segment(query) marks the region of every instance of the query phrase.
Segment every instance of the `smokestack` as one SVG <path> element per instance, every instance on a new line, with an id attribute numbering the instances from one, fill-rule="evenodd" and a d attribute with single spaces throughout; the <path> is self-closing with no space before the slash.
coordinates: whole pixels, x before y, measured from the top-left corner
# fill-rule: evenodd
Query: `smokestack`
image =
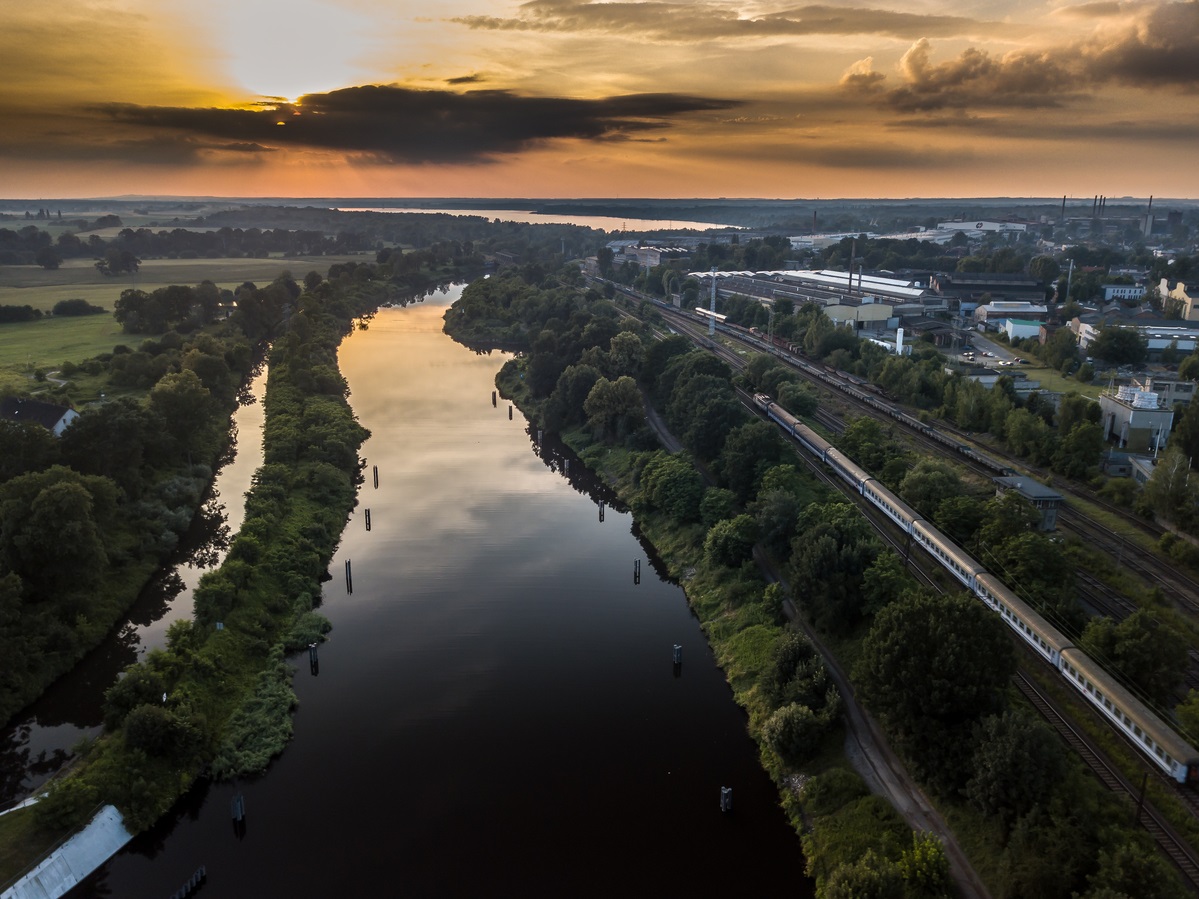
<path id="1" fill-rule="evenodd" d="M 853 290 L 853 268 L 856 258 L 856 238 L 852 240 L 851 247 L 851 256 L 848 267 L 848 287 L 851 294 Z"/>
<path id="2" fill-rule="evenodd" d="M 1061 208 L 1061 214 L 1060 218 L 1064 223 L 1066 211 L 1066 195 L 1063 195 L 1062 203 Z"/>
<path id="3" fill-rule="evenodd" d="M 1151 212 L 1153 200 L 1153 196 L 1151 195 L 1150 195 L 1148 204 L 1147 213 L 1147 214 Z"/>
<path id="4" fill-rule="evenodd" d="M 1097 213 L 1098 207 L 1098 195 L 1094 195 L 1093 202 L 1092 216 L 1095 217 Z"/>
<path id="5" fill-rule="evenodd" d="M 816 234 L 817 226 L 817 213 L 814 208 L 812 215 L 812 232 L 814 236 Z"/>

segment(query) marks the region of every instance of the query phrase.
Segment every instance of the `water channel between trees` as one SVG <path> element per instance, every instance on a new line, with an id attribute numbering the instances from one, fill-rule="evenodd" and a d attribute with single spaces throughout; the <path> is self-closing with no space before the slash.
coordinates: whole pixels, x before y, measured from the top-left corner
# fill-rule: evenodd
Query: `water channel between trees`
<path id="1" fill-rule="evenodd" d="M 677 895 L 810 893 L 800 848 L 728 687 L 679 588 L 660 578 L 627 513 L 612 507 L 613 498 L 557 445 L 537 438 L 519 412 L 492 403 L 493 379 L 504 357 L 471 353 L 441 334 L 442 313 L 459 291 L 454 289 L 405 308 L 385 309 L 341 346 L 340 361 L 356 415 L 373 433 L 363 449 L 367 475 L 325 587 L 322 610 L 335 625 L 313 674 L 306 657 L 294 659 L 299 706 L 294 739 L 263 777 L 237 784 L 198 784 L 160 824 L 139 837 L 75 891 L 72 896 L 160 897 L 170 895 L 203 863 L 211 893 L 227 898 L 287 895 L 641 895 L 668 889 Z M 229 804 L 238 792 L 245 797 L 245 826 L 234 829 Z M 733 787 L 733 812 L 720 812 L 720 787 Z M 674 643 L 682 644 L 682 667 L 671 664 Z M 353 593 L 342 575 L 352 560 Z"/>
<path id="2" fill-rule="evenodd" d="M 236 533 L 244 517 L 244 499 L 254 472 L 262 463 L 263 399 L 267 374 L 265 364 L 256 371 L 233 417 L 235 439 L 216 477 L 211 495 L 180 546 L 181 561 L 152 578 L 122 622 L 105 641 L 0 731 L 0 804 L 23 798 L 69 762 L 70 750 L 81 740 L 101 732 L 103 694 L 125 668 L 144 657 L 148 651 L 165 646 L 167 628 L 177 619 L 190 617 L 192 593 L 204 572 L 221 563 L 230 534 Z"/>

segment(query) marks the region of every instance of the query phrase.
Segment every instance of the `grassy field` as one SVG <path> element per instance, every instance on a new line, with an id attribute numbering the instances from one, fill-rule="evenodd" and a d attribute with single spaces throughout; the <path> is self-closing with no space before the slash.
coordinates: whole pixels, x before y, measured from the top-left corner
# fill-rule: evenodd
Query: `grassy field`
<path id="1" fill-rule="evenodd" d="M 141 342 L 143 336 L 123 334 L 120 326 L 111 315 L 94 315 L 82 317 L 52 318 L 33 322 L 0 324 L 0 369 L 28 374 L 39 368 L 45 371 L 57 369 L 65 361 L 78 362 L 105 352 L 111 352 L 114 346 L 122 343 L 135 347 Z"/>
<path id="2" fill-rule="evenodd" d="M 154 260 L 144 262 L 137 276 L 106 277 L 98 272 L 90 259 L 70 259 L 53 272 L 33 266 L 0 266 L 0 305 L 30 306 L 48 313 L 60 300 L 80 298 L 111 311 L 123 290 L 133 287 L 148 291 L 174 284 L 192 285 L 210 279 L 220 287 L 233 289 L 248 280 L 263 285 L 286 270 L 299 280 L 312 269 L 324 274 L 333 263 L 371 259 L 363 256 L 320 256 L 310 257 L 251 259 Z M 54 372 L 66 361 L 80 362 L 123 344 L 136 348 L 145 335 L 126 335 L 110 314 L 0 324 L 0 393 L 39 389 L 32 379 L 34 371 Z"/>
<path id="3" fill-rule="evenodd" d="M 1039 381 L 1043 390 L 1064 393 L 1074 392 L 1094 399 L 1098 399 L 1102 390 L 1106 387 L 1106 383 L 1101 383 L 1097 380 L 1090 383 L 1081 382 L 1073 378 L 1066 378 L 1059 372 L 1044 366 L 1019 366 L 1019 368 L 1032 380 Z"/>
<path id="4" fill-rule="evenodd" d="M 0 266 L 0 305 L 28 305 L 47 312 L 61 299 L 82 298 L 95 305 L 112 309 L 121 292 L 132 287 L 147 291 L 174 284 L 194 285 L 204 280 L 212 280 L 219 287 L 232 289 L 247 281 L 261 284 L 272 280 L 283 271 L 288 271 L 298 280 L 313 269 L 323 274 L 335 263 L 349 261 L 373 261 L 373 256 L 352 256 L 280 257 L 247 259 L 145 260 L 136 276 L 105 277 L 96 270 L 91 259 L 68 259 L 58 270 L 47 270 L 34 266 Z"/>

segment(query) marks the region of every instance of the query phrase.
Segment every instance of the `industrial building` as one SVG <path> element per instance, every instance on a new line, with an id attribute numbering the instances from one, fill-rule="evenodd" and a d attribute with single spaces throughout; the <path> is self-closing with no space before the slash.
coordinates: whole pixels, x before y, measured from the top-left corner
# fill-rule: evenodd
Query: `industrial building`
<path id="1" fill-rule="evenodd" d="M 1173 422 L 1173 408 L 1163 403 L 1156 393 L 1129 386 L 1122 386 L 1114 393 L 1106 392 L 1102 394 L 1099 401 L 1102 412 L 1103 435 L 1105 440 L 1117 440 L 1120 447 L 1135 453 L 1146 453 L 1155 452 L 1165 447 Z"/>

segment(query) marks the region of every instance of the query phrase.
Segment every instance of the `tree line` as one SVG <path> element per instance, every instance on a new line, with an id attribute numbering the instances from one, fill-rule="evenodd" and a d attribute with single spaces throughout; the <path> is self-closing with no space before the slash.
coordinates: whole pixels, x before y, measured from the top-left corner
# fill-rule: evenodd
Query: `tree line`
<path id="1" fill-rule="evenodd" d="M 1111 824 L 1118 810 L 1046 728 L 1010 702 L 1008 682 L 1016 661 L 1010 637 L 999 619 L 966 594 L 939 595 L 917 588 L 899 557 L 883 549 L 858 511 L 803 477 L 774 426 L 749 416 L 735 398 L 734 385 L 785 396 L 802 415 L 814 411 L 816 399 L 791 373 L 764 356 L 735 377 L 726 364 L 675 335 L 656 341 L 643 324 L 625 319 L 597 291 L 569 290 L 549 278 L 531 282 L 514 273 L 468 288 L 446 315 L 446 332 L 482 349 L 490 328 L 497 344 L 521 352 L 501 370 L 496 382 L 538 425 L 559 431 L 587 463 L 614 478 L 650 539 L 668 548 L 668 566 L 680 578 L 755 733 L 803 839 L 808 868 L 820 897 L 949 895 L 948 864 L 938 840 L 911 832 L 886 802 L 870 795 L 856 775 L 821 760 L 840 742 L 840 700 L 812 646 L 785 622 L 779 585 L 763 586 L 752 559 L 757 546 L 785 573 L 792 601 L 817 629 L 855 648 L 854 683 L 927 787 L 983 829 L 990 885 L 998 896 L 1181 896 L 1177 881 L 1141 834 Z M 1037 577 L 1047 601 L 1066 602 L 1069 576 L 1062 560 L 1045 556 L 1046 541 L 1035 532 L 1036 511 L 1011 495 L 975 505 L 951 503 L 941 512 L 999 555 Z M 870 424 L 855 423 L 847 446 L 900 480 L 906 496 L 939 509 L 957 490 L 952 472 L 895 455 L 893 441 Z M 686 450 L 673 456 L 663 451 L 647 421 L 647 404 L 659 410 Z M 791 788 L 797 774 L 808 778 L 802 789 Z"/>

